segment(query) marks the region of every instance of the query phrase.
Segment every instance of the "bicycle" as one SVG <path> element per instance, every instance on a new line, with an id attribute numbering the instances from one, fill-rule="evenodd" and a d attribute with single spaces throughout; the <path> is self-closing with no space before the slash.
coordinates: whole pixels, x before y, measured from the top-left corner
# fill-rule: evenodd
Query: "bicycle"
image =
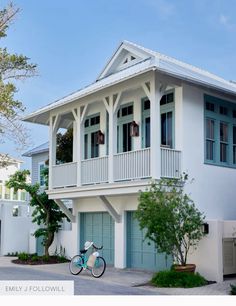
<path id="1" fill-rule="evenodd" d="M 104 258 L 100 256 L 98 252 L 97 251 L 102 249 L 103 247 L 104 246 L 99 247 L 95 246 L 93 242 L 86 241 L 85 244 L 84 249 L 80 250 L 80 254 L 73 257 L 70 262 L 69 267 L 71 274 L 76 275 L 77 275 L 83 270 L 84 270 L 88 269 L 95 278 L 99 278 L 100 277 L 104 274 L 106 267 L 106 263 Z M 87 252 L 90 247 L 93 247 L 93 251 L 89 257 L 85 256 Z"/>

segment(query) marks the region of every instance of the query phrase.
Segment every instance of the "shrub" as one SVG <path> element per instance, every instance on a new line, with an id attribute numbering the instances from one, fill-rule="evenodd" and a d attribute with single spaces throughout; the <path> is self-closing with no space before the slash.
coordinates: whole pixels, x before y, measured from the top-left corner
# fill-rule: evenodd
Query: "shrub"
<path id="1" fill-rule="evenodd" d="M 31 261 L 35 262 L 39 260 L 39 257 L 37 255 L 33 255 L 31 258 Z"/>
<path id="2" fill-rule="evenodd" d="M 18 259 L 22 260 L 23 261 L 27 261 L 30 257 L 30 255 L 24 252 L 18 254 Z"/>
<path id="3" fill-rule="evenodd" d="M 57 257 L 59 262 L 64 263 L 64 262 L 68 262 L 68 259 L 64 256 L 59 256 Z"/>
<path id="4" fill-rule="evenodd" d="M 198 273 L 181 272 L 171 271 L 161 271 L 157 273 L 156 273 L 150 282 L 154 285 L 158 287 L 165 287 L 184 288 L 190 288 L 203 286 L 207 284 L 207 280 Z"/>
<path id="5" fill-rule="evenodd" d="M 230 293 L 232 294 L 230 295 L 236 295 L 236 285 L 234 285 L 230 284 L 231 289 Z"/>

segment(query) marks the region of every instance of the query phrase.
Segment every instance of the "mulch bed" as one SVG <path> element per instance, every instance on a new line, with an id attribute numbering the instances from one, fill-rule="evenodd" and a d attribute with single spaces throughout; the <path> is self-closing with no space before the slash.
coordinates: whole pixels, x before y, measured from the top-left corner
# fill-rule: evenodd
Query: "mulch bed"
<path id="1" fill-rule="evenodd" d="M 50 256 L 47 260 L 41 259 L 43 258 L 38 258 L 37 260 L 27 259 L 29 260 L 25 260 L 15 259 L 11 261 L 16 264 L 31 265 L 36 265 L 53 264 L 69 262 L 69 260 L 61 260 L 63 259 L 56 257 L 58 256 Z"/>

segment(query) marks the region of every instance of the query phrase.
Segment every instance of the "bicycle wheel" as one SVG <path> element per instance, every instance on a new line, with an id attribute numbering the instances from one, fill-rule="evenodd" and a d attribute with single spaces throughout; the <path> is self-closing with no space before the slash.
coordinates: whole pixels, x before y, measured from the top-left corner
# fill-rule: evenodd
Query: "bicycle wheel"
<path id="1" fill-rule="evenodd" d="M 84 261 L 81 255 L 78 255 L 74 256 L 71 260 L 69 265 L 69 269 L 71 273 L 71 274 L 76 275 L 77 275 L 82 271 L 83 267 Z"/>
<path id="2" fill-rule="evenodd" d="M 106 263 L 103 257 L 98 256 L 96 259 L 94 266 L 91 271 L 92 275 L 96 278 L 97 278 L 101 277 L 104 273 L 106 268 Z"/>

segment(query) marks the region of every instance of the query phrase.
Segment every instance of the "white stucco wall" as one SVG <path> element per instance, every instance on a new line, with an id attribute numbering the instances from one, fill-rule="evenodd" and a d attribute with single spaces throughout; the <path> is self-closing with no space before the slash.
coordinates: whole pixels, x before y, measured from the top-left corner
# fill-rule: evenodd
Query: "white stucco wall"
<path id="1" fill-rule="evenodd" d="M 180 135 L 176 136 L 180 139 L 182 134 L 182 159 L 183 171 L 186 171 L 189 175 L 190 179 L 194 179 L 193 183 L 186 186 L 186 191 L 190 193 L 192 198 L 199 209 L 206 214 L 207 219 L 236 220 L 236 205 L 235 207 L 236 191 L 235 185 L 236 179 L 236 170 L 230 168 L 204 164 L 204 100 L 203 95 L 206 93 L 216 96 L 216 94 L 210 93 L 189 85 L 183 85 L 183 101 L 182 110 L 183 108 L 182 120 L 177 120 L 181 123 L 176 132 Z"/>

